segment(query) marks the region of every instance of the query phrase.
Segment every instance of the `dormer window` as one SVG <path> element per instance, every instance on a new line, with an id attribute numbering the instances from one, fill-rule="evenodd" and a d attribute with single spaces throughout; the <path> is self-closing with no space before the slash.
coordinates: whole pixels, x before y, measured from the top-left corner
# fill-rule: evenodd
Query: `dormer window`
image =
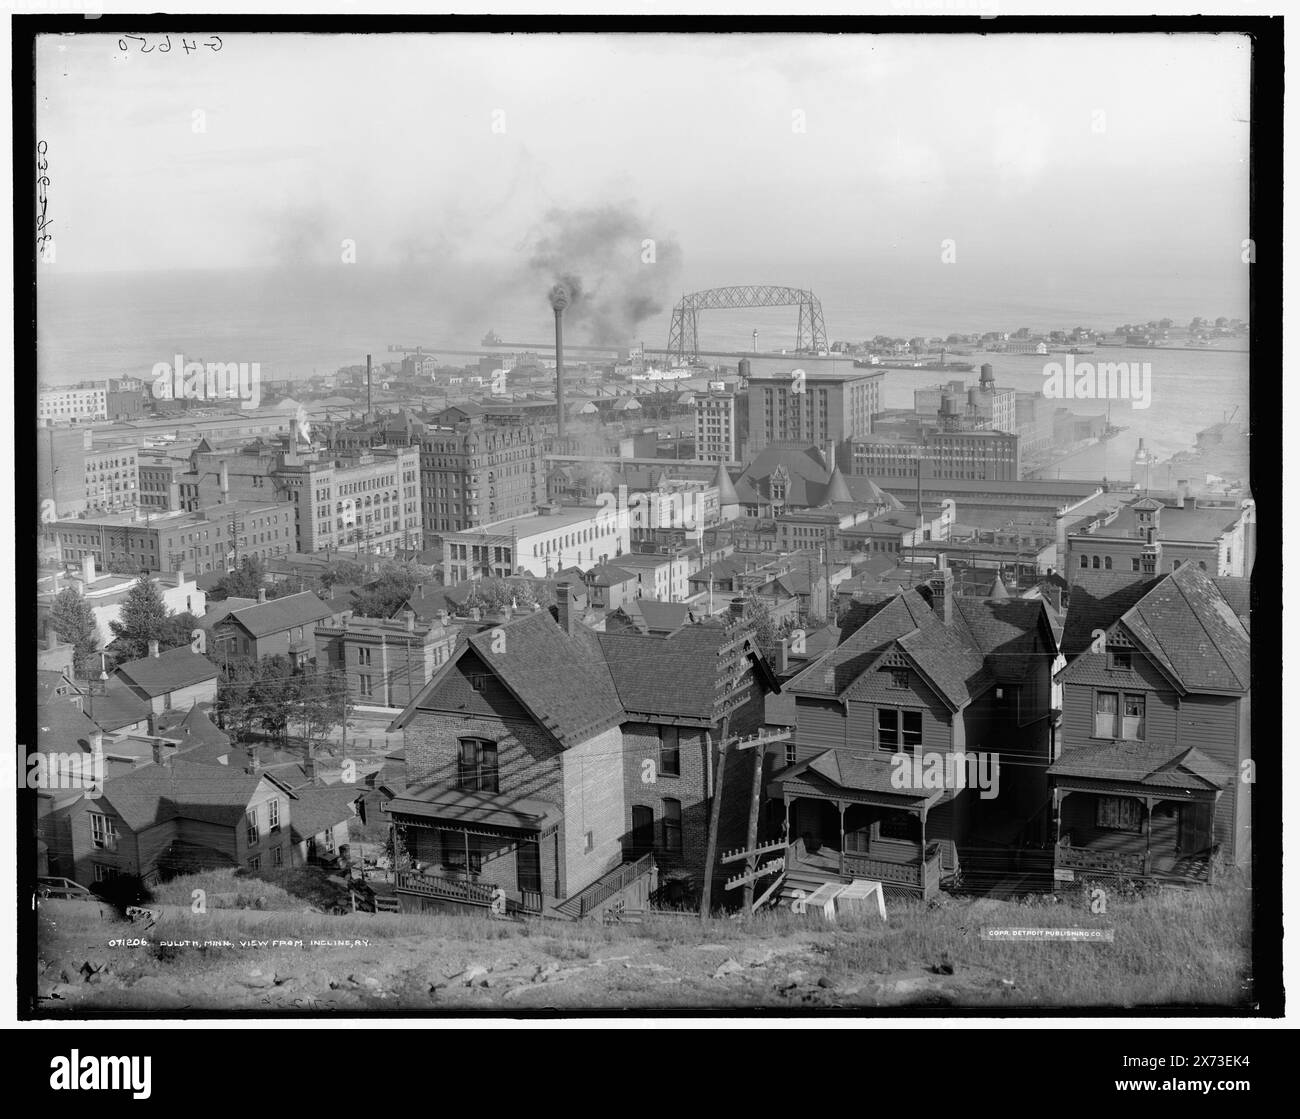
<path id="1" fill-rule="evenodd" d="M 1128 670 L 1132 668 L 1132 653 L 1128 650 L 1113 650 L 1109 652 L 1110 662 L 1109 668 L 1113 669 Z"/>

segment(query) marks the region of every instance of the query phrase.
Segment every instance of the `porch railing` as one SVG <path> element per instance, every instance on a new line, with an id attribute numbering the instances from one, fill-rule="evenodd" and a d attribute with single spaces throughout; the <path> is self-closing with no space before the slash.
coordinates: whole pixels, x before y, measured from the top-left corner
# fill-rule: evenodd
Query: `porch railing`
<path id="1" fill-rule="evenodd" d="M 1145 860 L 1143 855 L 1134 853 L 1095 851 L 1089 849 L 1058 844 L 1056 851 L 1056 865 L 1060 867 L 1093 871 L 1130 876 L 1143 876 L 1145 872 Z"/>
<path id="2" fill-rule="evenodd" d="M 624 863 L 557 907 L 564 913 L 581 919 L 611 897 L 650 871 L 654 865 L 653 854 L 648 854 L 632 862 Z"/>
<path id="3" fill-rule="evenodd" d="M 425 875 L 409 870 L 399 870 L 396 875 L 396 888 L 400 891 L 473 905 L 490 906 L 496 885 Z"/>

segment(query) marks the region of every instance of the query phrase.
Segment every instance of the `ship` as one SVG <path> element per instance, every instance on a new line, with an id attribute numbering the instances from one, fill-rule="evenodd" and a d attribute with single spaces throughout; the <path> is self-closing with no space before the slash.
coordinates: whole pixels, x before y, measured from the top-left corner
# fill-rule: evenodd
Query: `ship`
<path id="1" fill-rule="evenodd" d="M 494 330 L 489 330 L 485 336 L 481 339 L 481 345 L 486 346 L 497 346 L 503 344 L 501 339 Z"/>
<path id="2" fill-rule="evenodd" d="M 896 359 L 873 360 L 867 359 L 854 359 L 854 368 L 864 368 L 904 370 L 968 372 L 975 370 L 975 365 L 970 363 L 938 361 L 930 360 L 910 362 Z"/>

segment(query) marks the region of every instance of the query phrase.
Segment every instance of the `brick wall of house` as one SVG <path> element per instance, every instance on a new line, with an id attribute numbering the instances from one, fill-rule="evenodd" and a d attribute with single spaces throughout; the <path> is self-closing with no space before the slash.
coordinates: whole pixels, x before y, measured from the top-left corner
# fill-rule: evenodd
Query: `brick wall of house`
<path id="1" fill-rule="evenodd" d="M 613 727 L 566 750 L 562 755 L 564 820 L 562 830 L 564 861 L 564 888 L 567 895 L 576 893 L 623 860 L 623 837 L 625 832 L 623 738 L 619 727 Z M 587 844 L 588 832 L 591 836 L 591 848 Z"/>
<path id="2" fill-rule="evenodd" d="M 459 739 L 467 737 L 481 738 L 496 742 L 498 750 L 498 789 L 502 796 L 542 798 L 561 807 L 564 793 L 560 747 L 547 731 L 529 723 L 480 714 L 460 715 L 421 712 L 406 728 L 407 783 L 430 781 L 449 788 L 455 788 L 458 781 Z"/>

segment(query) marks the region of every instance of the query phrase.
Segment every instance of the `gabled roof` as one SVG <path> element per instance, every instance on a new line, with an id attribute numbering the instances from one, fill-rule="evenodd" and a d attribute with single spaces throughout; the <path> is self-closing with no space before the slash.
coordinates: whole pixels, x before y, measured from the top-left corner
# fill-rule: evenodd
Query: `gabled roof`
<path id="1" fill-rule="evenodd" d="M 598 634 L 598 639 L 622 706 L 630 717 L 643 716 L 692 719 L 711 725 L 721 717 L 718 704 L 725 697 L 720 694 L 720 650 L 736 636 L 727 628 L 717 625 L 686 625 L 667 635 L 643 634 L 627 632 Z"/>
<path id="2" fill-rule="evenodd" d="M 296 842 L 313 837 L 326 829 L 353 818 L 355 814 L 350 807 L 362 792 L 354 785 L 310 785 L 295 790 L 296 799 L 291 807 L 290 826 L 292 839 Z"/>
<path id="3" fill-rule="evenodd" d="M 120 678 L 110 677 L 103 695 L 96 695 L 93 699 L 93 721 L 107 733 L 147 720 L 151 709 L 149 703 L 138 695 Z"/>
<path id="4" fill-rule="evenodd" d="M 613 564 L 606 564 L 596 565 L 587 573 L 586 580 L 589 585 L 608 587 L 636 580 L 637 575 Z"/>
<path id="5" fill-rule="evenodd" d="M 37 706 L 37 749 L 42 752 L 70 753 L 88 751 L 93 736 L 100 733 L 100 728 L 72 703 L 64 697 L 54 697 L 51 702 Z"/>
<path id="6" fill-rule="evenodd" d="M 407 726 L 419 709 L 428 709 L 443 682 L 470 649 L 527 710 L 566 748 L 620 723 L 622 709 L 595 633 L 578 623 L 571 635 L 559 627 L 550 611 L 540 610 L 502 625 L 505 640 L 499 642 L 491 629 L 468 637 L 440 672 L 424 687 L 391 726 L 393 730 Z"/>
<path id="7" fill-rule="evenodd" d="M 654 599 L 636 599 L 623 605 L 620 609 L 638 631 L 662 634 L 671 632 L 686 624 L 690 619 L 690 607 L 683 603 L 662 602 Z"/>
<path id="8" fill-rule="evenodd" d="M 135 832 L 177 818 L 193 819 L 222 826 L 235 826 L 242 822 L 248 805 L 262 781 L 269 780 L 291 797 L 292 792 L 268 774 L 249 774 L 238 768 L 189 763 L 178 757 L 164 764 L 145 765 L 106 782 L 101 795 Z"/>
<path id="9" fill-rule="evenodd" d="M 947 628 L 917 591 L 909 590 L 882 604 L 863 604 L 857 615 L 867 615 L 860 623 L 856 617 L 845 621 L 839 646 L 815 661 L 785 686 L 789 692 L 838 698 L 867 671 L 874 667 L 895 645 L 905 653 L 911 664 L 953 711 L 958 710 L 994 683 L 994 678 L 985 665 L 983 656 L 960 624 Z"/>
<path id="10" fill-rule="evenodd" d="M 954 596 L 954 615 L 959 614 L 967 632 L 990 663 L 995 675 L 1001 679 L 1022 679 L 1031 673 L 1042 658 L 1054 659 L 1056 638 L 1042 599 L 982 598 Z"/>
<path id="11" fill-rule="evenodd" d="M 1196 749 L 1176 745 L 1131 741 L 1116 741 L 1094 746 L 1068 749 L 1048 770 L 1050 776 L 1068 776 L 1134 783 L 1159 788 L 1223 789 L 1235 779 L 1233 771 Z"/>
<path id="12" fill-rule="evenodd" d="M 1097 571 L 1079 571 L 1072 586 L 1062 642 L 1062 653 L 1070 660 L 1087 651 L 1093 641 L 1093 630 L 1106 630 L 1113 624 L 1163 577 L 1134 577 L 1128 573 Z"/>
<path id="13" fill-rule="evenodd" d="M 236 622 L 254 638 L 260 638 L 298 626 L 313 623 L 332 616 L 332 610 L 309 590 L 234 611 L 229 616 L 229 620 Z"/>
<path id="14" fill-rule="evenodd" d="M 781 466 L 789 476 L 784 504 L 790 508 L 806 508 L 820 506 L 831 500 L 871 505 L 879 504 L 902 509 L 901 503 L 880 489 L 871 479 L 861 475 L 839 475 L 843 487 L 834 482 L 834 476 L 839 471 L 828 471 L 824 454 L 816 446 L 802 447 L 774 444 L 762 449 L 733 485 L 740 504 L 754 505 L 771 500 L 770 477 Z M 832 487 L 839 496 L 832 494 Z"/>
<path id="15" fill-rule="evenodd" d="M 219 674 L 218 666 L 204 656 L 193 652 L 188 644 L 160 653 L 157 657 L 149 656 L 125 663 L 117 668 L 117 674 L 151 697 L 163 695 L 194 684 L 216 679 Z"/>
<path id="16" fill-rule="evenodd" d="M 868 753 L 837 749 L 827 749 L 779 771 L 772 778 L 773 782 L 781 783 L 794 779 L 800 779 L 814 785 L 828 785 L 832 788 L 885 794 L 892 798 L 897 797 L 900 804 L 909 802 L 934 804 L 945 798 L 945 789 L 928 789 L 900 788 L 893 783 L 893 765 L 889 758 L 872 756 Z"/>
<path id="17" fill-rule="evenodd" d="M 1187 691 L 1221 691 L 1244 692 L 1250 689 L 1250 636 L 1212 579 L 1198 568 L 1185 564 L 1149 591 L 1121 619 L 1130 634 Z"/>

